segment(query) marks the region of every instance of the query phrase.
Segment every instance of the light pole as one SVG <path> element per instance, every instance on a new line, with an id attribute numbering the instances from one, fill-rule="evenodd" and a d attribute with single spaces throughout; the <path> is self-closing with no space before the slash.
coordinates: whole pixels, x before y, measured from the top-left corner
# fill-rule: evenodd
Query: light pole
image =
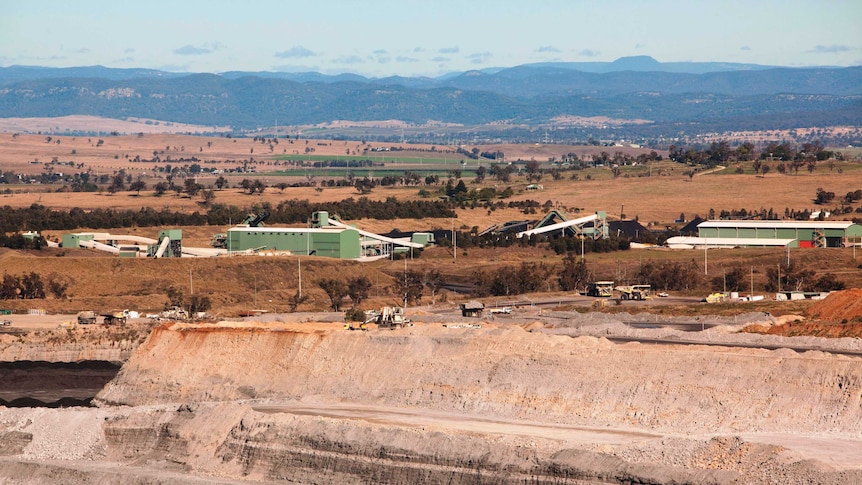
<path id="1" fill-rule="evenodd" d="M 457 236 L 455 230 L 455 222 L 453 219 L 452 224 L 452 229 L 453 251 L 453 260 L 457 260 Z"/>

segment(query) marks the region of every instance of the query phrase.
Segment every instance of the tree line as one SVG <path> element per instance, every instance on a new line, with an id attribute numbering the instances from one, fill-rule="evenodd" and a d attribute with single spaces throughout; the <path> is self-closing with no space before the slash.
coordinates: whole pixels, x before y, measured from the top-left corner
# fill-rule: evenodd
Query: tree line
<path id="1" fill-rule="evenodd" d="M 270 208 L 269 223 L 305 223 L 315 211 L 327 211 L 349 220 L 366 218 L 388 220 L 399 218 L 409 219 L 436 218 L 456 218 L 452 203 L 443 200 L 425 201 L 403 201 L 390 197 L 383 201 L 370 200 L 364 197 L 357 199 L 351 198 L 335 202 L 314 203 L 307 200 L 284 200 L 273 210 L 268 203 L 258 207 L 241 207 L 214 204 L 205 212 L 196 211 L 191 213 L 179 212 L 166 208 L 158 210 L 147 207 L 136 210 L 132 209 L 122 210 L 103 208 L 88 210 L 77 208 L 66 210 L 51 209 L 38 204 L 23 208 L 3 207 L 0 211 L 0 234 L 20 232 L 27 230 L 41 231 L 46 230 L 71 230 L 83 227 L 98 229 L 134 227 L 222 225 L 239 222 L 250 212 L 257 212 L 262 208 Z"/>

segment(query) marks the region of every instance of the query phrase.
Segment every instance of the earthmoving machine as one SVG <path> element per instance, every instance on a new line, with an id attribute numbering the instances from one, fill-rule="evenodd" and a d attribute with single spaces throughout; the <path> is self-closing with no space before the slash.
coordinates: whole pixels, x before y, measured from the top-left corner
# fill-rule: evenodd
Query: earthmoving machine
<path id="1" fill-rule="evenodd" d="M 159 319 L 172 320 L 189 320 L 189 313 L 184 308 L 177 306 L 173 306 L 159 313 Z"/>
<path id="2" fill-rule="evenodd" d="M 115 325 L 113 324 L 123 325 L 126 323 L 127 317 L 126 313 L 123 311 L 117 311 L 119 312 L 108 313 L 104 313 L 101 315 L 103 318 L 103 323 L 106 325 Z"/>
<path id="3" fill-rule="evenodd" d="M 587 284 L 587 288 L 586 295 L 594 297 L 611 297 L 613 293 L 614 287 L 614 281 L 595 281 Z"/>
<path id="4" fill-rule="evenodd" d="M 77 320 L 78 324 L 82 325 L 95 324 L 97 319 L 97 314 L 93 311 L 82 311 L 77 314 Z"/>
<path id="5" fill-rule="evenodd" d="M 382 307 L 380 313 L 376 317 L 376 321 L 380 329 L 381 328 L 390 328 L 402 327 L 410 325 L 410 320 L 405 317 L 403 307 Z"/>
<path id="6" fill-rule="evenodd" d="M 650 285 L 626 285 L 622 286 L 618 286 L 614 289 L 620 294 L 620 299 L 625 300 L 645 300 L 649 298 L 650 289 Z"/>

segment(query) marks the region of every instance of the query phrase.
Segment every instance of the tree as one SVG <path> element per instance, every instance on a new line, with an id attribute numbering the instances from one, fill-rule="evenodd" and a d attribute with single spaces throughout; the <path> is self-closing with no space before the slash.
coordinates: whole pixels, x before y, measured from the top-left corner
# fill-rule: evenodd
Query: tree
<path id="1" fill-rule="evenodd" d="M 338 311 L 343 298 L 348 295 L 348 287 L 343 281 L 335 279 L 324 279 L 318 282 L 318 286 L 327 294 L 331 302 L 331 308 L 336 311 Z"/>
<path id="2" fill-rule="evenodd" d="M 164 195 L 169 189 L 169 187 L 168 183 L 164 182 L 158 182 L 154 187 L 155 194 L 158 196 Z"/>
<path id="3" fill-rule="evenodd" d="M 725 270 L 722 275 L 714 278 L 712 282 L 713 289 L 717 291 L 741 291 L 748 287 L 750 281 L 749 274 L 740 266 L 735 266 L 729 270 Z"/>
<path id="4" fill-rule="evenodd" d="M 371 282 L 365 275 L 353 278 L 349 278 L 347 284 L 347 294 L 351 299 L 353 308 L 355 308 L 359 306 L 363 300 L 367 299 L 370 290 L 372 286 Z"/>
<path id="5" fill-rule="evenodd" d="M 297 307 L 303 303 L 308 300 L 308 295 L 300 295 L 299 290 L 297 290 L 292 296 L 287 299 L 288 307 L 288 311 L 292 313 L 296 311 Z"/>
<path id="6" fill-rule="evenodd" d="M 416 272 L 411 271 L 399 276 L 395 276 L 396 291 L 400 298 L 408 303 L 417 303 L 421 301 L 424 286 L 423 283 L 422 275 Z"/>
<path id="7" fill-rule="evenodd" d="M 531 181 L 535 179 L 537 181 L 541 179 L 540 170 L 540 162 L 533 159 L 526 162 L 525 169 L 527 173 L 527 180 Z"/>
<path id="8" fill-rule="evenodd" d="M 19 297 L 21 290 L 21 284 L 19 278 L 4 273 L 2 283 L 0 286 L 0 299 L 7 300 L 20 298 Z"/>
<path id="9" fill-rule="evenodd" d="M 138 179 L 129 186 L 130 190 L 134 191 L 139 195 L 141 190 L 145 190 L 146 188 L 146 184 L 143 180 L 139 179 Z"/>
<path id="10" fill-rule="evenodd" d="M 442 274 L 437 270 L 435 269 L 430 271 L 426 271 L 423 276 L 423 283 L 431 291 L 432 305 L 436 303 L 436 296 L 445 283 Z"/>
<path id="11" fill-rule="evenodd" d="M 212 306 L 209 297 L 202 295 L 192 295 L 189 300 L 188 307 L 188 311 L 190 315 L 194 316 L 196 313 L 208 311 Z"/>
<path id="12" fill-rule="evenodd" d="M 187 178 L 184 182 L 184 189 L 189 196 L 192 197 L 196 196 L 203 188 L 202 184 L 198 184 L 194 178 Z"/>
<path id="13" fill-rule="evenodd" d="M 778 267 L 767 268 L 766 274 L 767 280 L 765 290 L 769 292 L 777 291 L 779 287 L 783 290 L 798 291 L 814 291 L 815 272 L 807 269 L 793 262 L 790 265 L 782 264 L 779 271 Z M 779 282 L 779 272 L 781 277 Z"/>
<path id="14" fill-rule="evenodd" d="M 228 185 L 227 179 L 223 176 L 219 176 L 216 180 L 215 182 L 215 186 L 220 190 L 224 188 L 224 187 Z"/>
<path id="15" fill-rule="evenodd" d="M 21 287 L 21 297 L 24 299 L 41 299 L 45 298 L 44 283 L 43 283 L 39 274 L 34 272 L 32 272 L 21 277 L 20 289 Z"/>
<path id="16" fill-rule="evenodd" d="M 60 299 L 65 298 L 69 283 L 65 281 L 62 281 L 55 276 L 56 275 L 51 275 L 48 280 L 48 290 L 55 298 Z"/>
<path id="17" fill-rule="evenodd" d="M 754 171 L 756 175 L 759 174 L 761 169 L 764 163 L 760 160 L 755 160 L 752 165 Z"/>
<path id="18" fill-rule="evenodd" d="M 203 202 L 205 206 L 209 206 L 212 204 L 216 197 L 215 191 L 212 189 L 206 189 L 201 192 L 202 198 L 203 198 Z"/>
<path id="19" fill-rule="evenodd" d="M 574 252 L 569 252 L 563 260 L 563 265 L 558 275 L 558 279 L 561 290 L 566 291 L 576 291 L 589 280 L 590 274 L 584 259 L 578 259 Z"/>
<path id="20" fill-rule="evenodd" d="M 476 183 L 481 183 L 484 181 L 486 174 L 486 170 L 484 166 L 481 166 L 476 169 L 476 175 L 474 181 Z"/>

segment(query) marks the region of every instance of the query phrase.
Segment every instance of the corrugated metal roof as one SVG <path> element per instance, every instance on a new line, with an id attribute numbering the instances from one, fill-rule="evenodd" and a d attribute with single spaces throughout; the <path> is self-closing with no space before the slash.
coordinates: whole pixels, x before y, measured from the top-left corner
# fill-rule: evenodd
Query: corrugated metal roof
<path id="1" fill-rule="evenodd" d="M 795 241 L 795 239 L 754 238 L 736 238 L 696 237 L 676 236 L 668 239 L 665 243 L 669 246 L 726 247 L 751 246 L 785 246 Z"/>
<path id="2" fill-rule="evenodd" d="M 772 229 L 776 228 L 823 229 L 846 229 L 855 224 L 850 221 L 786 221 L 764 220 L 709 220 L 698 225 L 698 228 L 757 228 Z"/>
<path id="3" fill-rule="evenodd" d="M 279 233 L 291 232 L 298 233 L 336 233 L 344 231 L 349 228 L 341 228 L 332 226 L 330 227 L 320 228 L 292 227 L 233 227 L 228 229 L 228 232 L 238 232 Z"/>

